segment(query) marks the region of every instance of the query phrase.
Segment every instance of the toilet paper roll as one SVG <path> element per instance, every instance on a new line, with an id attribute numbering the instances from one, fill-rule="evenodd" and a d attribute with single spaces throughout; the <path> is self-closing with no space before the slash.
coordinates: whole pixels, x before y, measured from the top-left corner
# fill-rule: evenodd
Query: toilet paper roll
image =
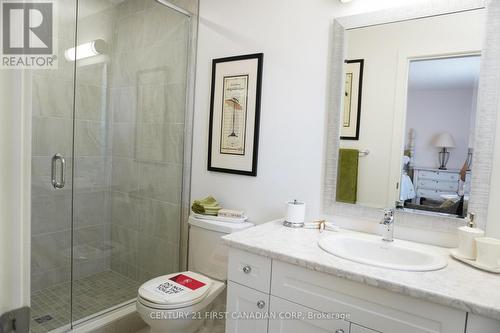
<path id="1" fill-rule="evenodd" d="M 304 223 L 305 221 L 305 210 L 306 206 L 305 203 L 295 200 L 286 203 L 286 210 L 285 221 L 292 223 Z"/>

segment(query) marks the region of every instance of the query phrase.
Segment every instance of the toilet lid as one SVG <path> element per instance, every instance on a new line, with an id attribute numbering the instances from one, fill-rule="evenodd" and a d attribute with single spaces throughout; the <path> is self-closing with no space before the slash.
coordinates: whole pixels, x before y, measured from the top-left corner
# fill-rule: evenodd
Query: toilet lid
<path id="1" fill-rule="evenodd" d="M 175 273 L 158 277 L 144 283 L 139 289 L 138 293 L 140 298 L 146 301 L 146 305 L 161 308 L 176 308 L 185 307 L 200 302 L 207 294 L 212 284 L 212 279 L 197 273 L 189 271 L 184 272 Z"/>

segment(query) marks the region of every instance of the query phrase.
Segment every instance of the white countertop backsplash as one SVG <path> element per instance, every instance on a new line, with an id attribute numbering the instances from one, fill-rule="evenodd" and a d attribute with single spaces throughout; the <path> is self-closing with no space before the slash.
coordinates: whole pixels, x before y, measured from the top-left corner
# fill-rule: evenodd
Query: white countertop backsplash
<path id="1" fill-rule="evenodd" d="M 335 232 L 329 231 L 320 232 L 314 229 L 296 229 L 283 227 L 281 221 L 273 221 L 239 232 L 222 237 L 229 246 L 303 267 L 361 283 L 455 308 L 480 315 L 500 320 L 500 275 L 484 272 L 452 259 L 448 253 L 449 249 L 428 245 L 448 256 L 448 266 L 438 271 L 418 272 L 410 272 L 387 269 L 358 263 L 337 257 L 320 249 L 317 243 L 320 238 L 330 236 Z M 343 230 L 339 232 L 353 233 L 351 231 Z"/>

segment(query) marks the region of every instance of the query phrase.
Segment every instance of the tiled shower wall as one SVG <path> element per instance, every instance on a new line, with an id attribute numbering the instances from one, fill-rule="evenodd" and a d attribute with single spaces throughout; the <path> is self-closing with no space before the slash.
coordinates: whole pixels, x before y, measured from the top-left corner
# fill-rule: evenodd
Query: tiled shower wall
<path id="1" fill-rule="evenodd" d="M 113 119 L 112 170 L 112 199 L 111 218 L 113 251 L 110 268 L 128 277 L 140 281 L 179 270 L 180 227 L 180 213 L 182 178 L 183 144 L 188 39 L 189 25 L 185 17 L 151 0 L 131 7 L 125 4 L 117 19 L 114 38 L 111 90 L 110 94 Z"/>
<path id="2" fill-rule="evenodd" d="M 113 7 L 94 10 L 81 1 L 78 38 L 78 44 L 98 38 L 106 40 L 108 58 L 77 67 L 75 123 L 74 239 L 75 279 L 110 269 L 139 281 L 155 276 L 179 270 L 180 211 L 187 55 L 189 24 L 183 16 L 151 0 L 130 0 Z M 61 52 L 59 71 L 38 71 L 33 80 L 32 255 L 32 291 L 70 280 L 71 209 L 71 178 L 73 68 Z M 50 184 L 50 157 L 57 152 L 67 155 L 67 184 L 64 190 L 54 190 Z M 59 31 L 62 52 L 73 44 L 74 23 L 69 12 Z"/>

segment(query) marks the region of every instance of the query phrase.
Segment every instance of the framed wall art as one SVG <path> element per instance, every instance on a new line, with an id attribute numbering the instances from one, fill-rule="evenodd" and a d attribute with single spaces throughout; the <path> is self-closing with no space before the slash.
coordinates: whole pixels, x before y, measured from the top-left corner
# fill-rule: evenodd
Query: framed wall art
<path id="1" fill-rule="evenodd" d="M 341 124 L 340 138 L 344 140 L 359 140 L 360 123 L 361 113 L 362 84 L 363 78 L 363 73 L 364 59 L 358 59 L 354 60 L 345 60 L 345 78 L 344 97 Z"/>
<path id="2" fill-rule="evenodd" d="M 212 63 L 212 74 L 208 150 L 208 170 L 252 176 L 257 175 L 261 89 L 262 77 L 263 53 L 215 59 Z"/>

